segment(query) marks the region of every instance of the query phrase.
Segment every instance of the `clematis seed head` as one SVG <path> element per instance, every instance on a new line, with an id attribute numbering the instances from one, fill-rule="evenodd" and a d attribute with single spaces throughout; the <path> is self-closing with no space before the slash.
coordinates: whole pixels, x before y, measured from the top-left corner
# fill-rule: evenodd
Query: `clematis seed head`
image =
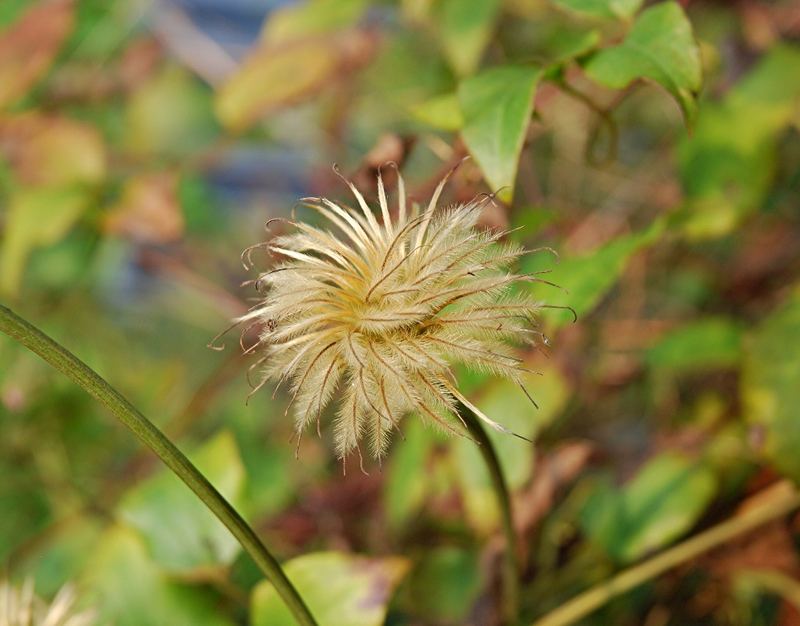
<path id="1" fill-rule="evenodd" d="M 442 209 L 436 207 L 449 174 L 439 184 L 425 209 L 408 202 L 399 172 L 397 210 L 391 211 L 380 172 L 376 180 L 380 216 L 375 215 L 355 185 L 346 181 L 358 206 L 357 210 L 324 198 L 305 198 L 301 203 L 319 213 L 334 231 L 291 220 L 292 231 L 261 245 L 284 260 L 258 277 L 256 286 L 265 296 L 252 310 L 235 321 L 261 327 L 258 343 L 251 348 L 261 354 L 254 366 L 263 374 L 256 389 L 271 381 L 288 385 L 298 438 L 311 422 L 318 423 L 323 410 L 337 394 L 340 399 L 333 426 L 337 452 L 342 459 L 366 438 L 374 455 L 380 457 L 404 416 L 411 412 L 451 433 L 464 434 L 457 409 L 460 402 L 495 430 L 509 431 L 480 411 L 459 391 L 452 367 L 457 363 L 520 383 L 525 367 L 514 351 L 514 344 L 544 341 L 535 324 L 540 304 L 525 290 L 513 289 L 516 283 L 543 281 L 534 275 L 516 273 L 510 269 L 525 251 L 519 245 L 502 241 L 507 231 L 484 231 L 475 227 L 482 209 L 493 197 L 484 195 L 466 203 Z"/>
<path id="2" fill-rule="evenodd" d="M 8 581 L 0 580 L 0 626 L 90 626 L 94 623 L 94 614 L 90 612 L 75 612 L 74 607 L 76 599 L 74 589 L 69 585 L 63 586 L 49 605 L 35 595 L 32 580 L 28 579 L 21 587 L 12 586 Z"/>

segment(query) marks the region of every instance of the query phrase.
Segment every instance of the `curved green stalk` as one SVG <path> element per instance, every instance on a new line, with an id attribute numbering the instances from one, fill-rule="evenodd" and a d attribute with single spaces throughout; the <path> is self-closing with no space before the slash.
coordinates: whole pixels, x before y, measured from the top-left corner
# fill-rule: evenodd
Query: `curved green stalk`
<path id="1" fill-rule="evenodd" d="M 69 351 L 31 324 L 0 304 L 0 330 L 26 347 L 72 380 L 107 408 L 146 445 L 187 485 L 230 531 L 273 585 L 301 626 L 317 626 L 315 621 L 305 603 L 283 571 L 279 563 L 264 545 L 252 529 L 226 499 L 222 496 L 187 458 L 163 433 L 114 388 L 94 371 Z"/>
<path id="2" fill-rule="evenodd" d="M 672 568 L 757 527 L 767 522 L 784 516 L 800 506 L 800 494 L 789 482 L 781 482 L 767 489 L 759 495 L 757 503 L 740 514 L 688 539 L 677 545 L 639 564 L 624 570 L 612 578 L 597 585 L 575 597 L 534 622 L 532 626 L 567 626 L 585 617 L 612 599 L 657 576 Z"/>
<path id="3" fill-rule="evenodd" d="M 466 407 L 462 406 L 461 415 L 470 434 L 476 441 L 480 452 L 489 473 L 492 485 L 498 500 L 501 516 L 502 525 L 506 543 L 503 566 L 503 595 L 502 604 L 504 617 L 507 623 L 512 626 L 519 623 L 519 565 L 517 557 L 517 549 L 518 543 L 513 518 L 510 493 L 493 444 L 477 417 Z"/>

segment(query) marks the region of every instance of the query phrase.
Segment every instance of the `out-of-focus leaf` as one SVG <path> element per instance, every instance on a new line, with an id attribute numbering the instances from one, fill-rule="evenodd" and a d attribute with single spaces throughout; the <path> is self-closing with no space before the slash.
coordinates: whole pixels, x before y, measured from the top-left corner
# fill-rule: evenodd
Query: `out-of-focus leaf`
<path id="1" fill-rule="evenodd" d="M 600 42 L 601 36 L 599 30 L 570 30 L 565 28 L 556 30 L 556 36 L 553 37 L 549 47 L 550 59 L 553 64 L 561 64 L 574 58 L 585 54 L 597 46 Z"/>
<path id="2" fill-rule="evenodd" d="M 272 12 L 263 27 L 261 37 L 265 43 L 276 44 L 303 37 L 319 35 L 354 26 L 360 19 L 368 5 L 368 0 L 306 0 L 306 1 L 281 7 Z"/>
<path id="3" fill-rule="evenodd" d="M 675 453 L 663 453 L 649 461 L 619 493 L 607 483 L 593 490 L 581 514 L 581 521 L 584 529 L 593 541 L 604 548 L 615 560 L 623 563 L 633 561 L 650 552 L 667 545 L 682 535 L 694 525 L 712 500 L 716 492 L 717 482 L 713 472 L 704 465 Z"/>
<path id="4" fill-rule="evenodd" d="M 505 202 L 510 202 L 513 196 L 518 160 L 533 109 L 535 89 L 542 72 L 538 68 L 517 66 L 502 66 L 489 69 L 460 83 L 458 95 L 464 119 L 462 135 L 469 150 L 476 160 L 490 186 L 498 192 L 498 197 Z"/>
<path id="5" fill-rule="evenodd" d="M 217 128 L 211 104 L 211 94 L 199 84 L 195 78 L 182 68 L 169 66 L 139 85 L 127 101 L 125 111 L 125 145 L 133 153 L 140 156 L 176 156 L 187 155 L 199 149 L 213 137 Z"/>
<path id="6" fill-rule="evenodd" d="M 365 53 L 367 43 L 363 35 L 353 33 L 348 38 L 324 37 L 299 41 L 280 46 L 262 45 L 252 52 L 237 71 L 217 92 L 215 100 L 215 111 L 221 122 L 231 130 L 243 130 L 261 116 L 277 109 L 309 99 L 323 87 L 337 79 L 343 67 Z"/>
<path id="7" fill-rule="evenodd" d="M 426 551 L 409 576 L 409 602 L 413 612 L 440 622 L 456 624 L 466 623 L 472 607 L 477 598 L 484 580 L 478 556 L 475 552 L 454 547 L 442 547 Z"/>
<path id="8" fill-rule="evenodd" d="M 594 18 L 616 18 L 629 19 L 638 11 L 642 4 L 643 0 L 551 0 L 555 5 L 578 14 Z"/>
<path id="9" fill-rule="evenodd" d="M 567 304 L 575 310 L 579 318 L 592 311 L 602 298 L 620 278 L 633 254 L 656 241 L 663 231 L 665 222 L 659 219 L 649 227 L 639 232 L 617 237 L 599 249 L 576 257 L 563 258 L 558 264 L 547 254 L 529 255 L 522 263 L 523 271 L 530 272 L 552 269 L 546 278 L 567 290 L 568 294 L 558 298 L 550 297 L 547 301 L 556 304 Z M 572 321 L 572 314 L 567 311 L 555 311 L 544 310 L 543 314 L 554 328 Z M 535 286 L 537 293 L 545 287 Z"/>
<path id="10" fill-rule="evenodd" d="M 3 241 L 0 250 L 0 292 L 13 296 L 18 293 L 28 255 L 36 248 L 54 243 L 63 237 L 66 232 L 74 225 L 89 204 L 90 198 L 83 186 L 20 188 L 12 193 L 9 202 Z"/>
<path id="11" fill-rule="evenodd" d="M 20 99 L 49 69 L 59 50 L 74 24 L 74 3 L 70 0 L 60 0 L 52 1 L 42 0 L 29 8 L 17 21 L 7 26 L 0 36 L 0 109 L 4 108 Z"/>
<path id="12" fill-rule="evenodd" d="M 88 124 L 64 117 L 30 112 L 0 118 L 0 151 L 11 163 L 17 180 L 24 184 L 34 186 L 63 186 L 75 183 L 90 185 L 100 183 L 106 175 L 106 151 L 102 136 L 95 128 Z"/>
<path id="13" fill-rule="evenodd" d="M 640 14 L 623 42 L 616 46 L 602 50 L 592 57 L 584 69 L 589 77 L 602 84 L 617 89 L 623 88 L 636 79 L 650 79 L 661 85 L 677 99 L 689 124 L 694 119 L 696 94 L 701 86 L 701 64 L 699 50 L 693 36 L 691 25 L 679 4 L 669 0 L 645 10 Z"/>
<path id="14" fill-rule="evenodd" d="M 422 122 L 439 129 L 450 131 L 455 131 L 460 129 L 463 125 L 463 117 L 457 95 L 454 93 L 435 97 L 412 107 L 411 111 L 415 118 Z"/>
<path id="15" fill-rule="evenodd" d="M 742 392 L 746 418 L 752 423 L 760 426 L 767 432 L 763 451 L 778 469 L 796 481 L 800 481 L 800 421 L 797 403 L 800 386 L 800 352 L 797 348 L 800 344 L 800 295 L 796 292 L 792 298 L 760 323 L 746 346 L 743 373 Z"/>
<path id="16" fill-rule="evenodd" d="M 498 381 L 487 389 L 486 393 L 473 401 L 486 414 L 514 432 L 532 439 L 559 414 L 568 396 L 567 382 L 555 368 L 547 368 L 541 376 L 533 375 L 526 377 L 525 385 L 538 404 L 540 409 L 535 408 L 518 386 L 508 381 Z M 476 444 L 468 438 L 459 438 L 453 441 L 455 470 L 462 487 L 462 495 L 468 516 L 473 525 L 486 533 L 495 528 L 499 521 L 499 511 L 494 490 Z M 519 489 L 530 478 L 534 462 L 534 445 L 507 434 L 487 429 L 487 433 L 493 442 L 510 489 Z"/>
<path id="17" fill-rule="evenodd" d="M 239 550 L 239 544 L 225 527 L 173 473 L 163 470 L 156 475 L 133 488 L 121 501 L 118 511 L 121 519 L 140 531 L 147 542 L 154 560 L 166 569 L 177 572 L 190 573 L 199 569 L 221 567 L 231 563 Z M 235 506 L 239 506 L 245 478 L 244 470 L 234 439 L 230 433 L 222 432 L 204 445 L 191 459 L 216 488 Z"/>
<path id="18" fill-rule="evenodd" d="M 445 55 L 457 74 L 463 76 L 474 72 L 490 39 L 500 8 L 500 0 L 443 0 L 436 5 L 436 15 L 440 39 Z"/>
<path id="19" fill-rule="evenodd" d="M 793 576 L 777 569 L 746 569 L 736 573 L 733 585 L 737 595 L 750 597 L 764 593 L 775 594 L 794 606 L 795 611 L 800 612 L 800 582 Z"/>
<path id="20" fill-rule="evenodd" d="M 379 626 L 384 623 L 388 603 L 396 586 L 408 570 L 408 562 L 401 558 L 368 558 L 337 552 L 322 552 L 309 554 L 293 559 L 284 565 L 284 571 L 305 601 L 320 626 Z M 254 626 L 295 626 L 296 622 L 270 582 L 264 581 L 255 588 L 251 600 L 251 621 Z"/>
<path id="21" fill-rule="evenodd" d="M 123 188 L 121 197 L 118 202 L 111 207 L 104 219 L 104 227 L 107 232 L 128 237 L 137 241 L 152 243 L 168 243 L 181 237 L 184 229 L 184 221 L 178 197 L 178 177 L 175 173 L 165 172 L 159 172 L 139 175 L 128 180 Z"/>
<path id="22" fill-rule="evenodd" d="M 387 483 L 384 490 L 384 500 L 387 519 L 391 527 L 397 529 L 420 509 L 431 486 L 429 480 L 420 480 L 420 476 L 424 473 L 432 449 L 440 437 L 432 428 L 426 426 L 421 419 L 413 418 L 403 424 L 404 440 L 396 443 L 388 460 L 388 468 Z"/>
<path id="23" fill-rule="evenodd" d="M 215 599 L 206 591 L 171 581 L 148 554 L 146 547 L 139 536 L 131 529 L 120 526 L 112 526 L 99 539 L 85 568 L 82 583 L 98 615 L 98 623 L 106 623 L 118 626 L 164 626 L 168 624 L 178 626 L 232 626 L 233 622 L 218 613 Z M 180 539 L 180 529 L 173 529 L 173 539 Z M 166 502 L 163 511 L 168 515 L 170 504 Z"/>
<path id="24" fill-rule="evenodd" d="M 722 318 L 706 318 L 680 327 L 668 333 L 649 349 L 646 357 L 649 364 L 660 371 L 680 372 L 719 367 L 729 367 L 737 364 L 741 353 L 741 338 L 742 332 L 740 326 L 730 320 Z"/>
<path id="25" fill-rule="evenodd" d="M 731 91 L 721 103 L 706 103 L 701 107 L 693 134 L 681 143 L 678 152 L 681 178 L 687 197 L 686 205 L 680 216 L 680 227 L 691 239 L 703 239 L 723 236 L 731 232 L 743 218 L 758 208 L 769 189 L 776 168 L 776 148 L 779 135 L 791 122 L 800 100 L 800 77 L 796 69 L 800 63 L 800 48 L 786 45 L 778 45 L 769 51 L 760 61 Z"/>

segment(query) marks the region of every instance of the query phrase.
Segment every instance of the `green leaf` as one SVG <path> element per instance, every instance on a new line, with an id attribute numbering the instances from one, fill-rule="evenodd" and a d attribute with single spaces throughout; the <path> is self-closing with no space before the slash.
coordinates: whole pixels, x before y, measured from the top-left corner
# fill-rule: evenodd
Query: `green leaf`
<path id="1" fill-rule="evenodd" d="M 420 614 L 437 623 L 460 624 L 469 623 L 469 614 L 484 584 L 484 580 L 479 555 L 474 551 L 453 547 L 439 547 L 424 551 L 420 561 L 414 568 L 409 577 L 409 601 L 415 614 Z"/>
<path id="2" fill-rule="evenodd" d="M 150 557 L 141 539 L 134 530 L 120 526 L 112 526 L 100 538 L 84 571 L 82 588 L 88 590 L 87 599 L 98 612 L 98 624 L 111 624 L 118 626 L 233 626 L 233 622 L 219 614 L 215 605 L 219 602 L 207 591 L 171 581 Z"/>
<path id="3" fill-rule="evenodd" d="M 534 439 L 539 431 L 557 417 L 568 397 L 568 386 L 560 372 L 554 368 L 548 368 L 542 371 L 542 376 L 533 375 L 526 377 L 525 385 L 540 407 L 536 409 L 517 385 L 509 381 L 497 381 L 473 402 L 487 415 L 511 430 L 530 439 Z M 467 438 L 459 438 L 453 442 L 455 470 L 461 484 L 464 503 L 468 517 L 474 526 L 484 531 L 491 531 L 499 522 L 499 511 L 489 475 L 475 443 Z M 510 489 L 518 489 L 528 481 L 532 472 L 535 458 L 533 445 L 510 435 L 487 429 L 487 434 L 493 442 Z"/>
<path id="4" fill-rule="evenodd" d="M 426 467 L 431 452 L 441 437 L 437 432 L 424 424 L 422 420 L 414 416 L 403 425 L 405 438 L 394 445 L 388 464 L 387 482 L 383 493 L 387 519 L 392 528 L 398 529 L 413 515 L 419 511 L 430 489 L 430 480 L 420 480 L 420 470 Z"/>
<path id="5" fill-rule="evenodd" d="M 546 278 L 568 291 L 566 294 L 557 298 L 549 297 L 548 302 L 559 305 L 569 305 L 574 309 L 579 318 L 591 312 L 622 275 L 631 257 L 641 249 L 655 242 L 664 230 L 665 220 L 656 220 L 650 227 L 642 231 L 618 237 L 600 248 L 579 256 L 563 259 L 557 263 L 550 256 L 543 253 L 528 256 L 522 263 L 522 267 L 525 272 L 533 272 L 548 269 L 553 270 Z M 545 310 L 542 315 L 551 322 L 551 326 L 557 327 L 572 321 L 572 314 L 566 310 L 556 312 Z M 537 293 L 545 287 L 536 286 Z"/>
<path id="6" fill-rule="evenodd" d="M 457 74 L 463 76 L 473 73 L 477 67 L 491 36 L 500 8 L 500 0 L 442 0 L 437 6 L 437 14 L 440 40 L 447 58 Z"/>
<path id="7" fill-rule="evenodd" d="M 689 124 L 693 120 L 695 112 L 695 97 L 701 86 L 701 63 L 699 49 L 693 36 L 691 25 L 680 6 L 675 2 L 667 1 L 647 9 L 640 14 L 624 41 L 619 45 L 602 50 L 590 59 L 585 68 L 587 75 L 597 82 L 616 89 L 624 88 L 636 79 L 650 79 L 661 85 L 677 99 Z"/>
<path id="8" fill-rule="evenodd" d="M 618 18 L 629 19 L 638 11 L 642 4 L 643 0 L 551 0 L 555 5 L 562 8 L 581 15 L 594 18 Z"/>
<path id="9" fill-rule="evenodd" d="M 23 276 L 25 264 L 30 253 L 36 248 L 52 244 L 60 240 L 76 222 L 89 205 L 90 198 L 85 187 L 81 185 L 35 188 L 22 188 L 13 192 L 9 202 L 3 241 L 0 250 L 0 292 L 13 296 L 18 294 Z"/>
<path id="10" fill-rule="evenodd" d="M 118 510 L 121 519 L 140 531 L 147 542 L 154 559 L 165 568 L 175 572 L 190 573 L 201 568 L 213 568 L 230 564 L 239 551 L 239 545 L 227 529 L 172 472 L 162 469 L 159 473 L 133 488 L 123 499 Z M 239 508 L 245 475 L 234 439 L 230 433 L 222 432 L 203 445 L 191 458 L 209 480 L 235 507 Z"/>
<path id="11" fill-rule="evenodd" d="M 796 481 L 800 481 L 800 417 L 798 413 L 798 401 L 800 386 L 800 353 L 797 348 L 800 343 L 800 294 L 796 291 L 794 296 L 760 323 L 747 345 L 743 369 L 742 391 L 746 417 L 750 423 L 760 425 L 766 432 L 764 453 L 779 470 Z"/>
<path id="12" fill-rule="evenodd" d="M 542 71 L 534 67 L 512 66 L 502 66 L 489 69 L 460 83 L 458 95 L 464 119 L 462 135 L 469 150 L 476 160 L 490 186 L 498 192 L 498 197 L 506 203 L 512 200 L 519 155 L 523 145 L 533 108 L 535 90 Z"/>
<path id="13" fill-rule="evenodd" d="M 743 218 L 759 208 L 770 189 L 777 164 L 777 148 L 780 135 L 792 122 L 800 95 L 800 76 L 796 69 L 800 63 L 800 48 L 779 44 L 768 52 L 758 63 L 731 91 L 721 103 L 703 103 L 692 135 L 681 142 L 678 153 L 681 179 L 687 198 L 686 203 L 678 217 L 680 227 L 688 238 L 699 240 L 723 236 L 733 231 Z"/>
<path id="14" fill-rule="evenodd" d="M 264 25 L 261 37 L 263 41 L 273 44 L 286 42 L 295 39 L 328 33 L 354 26 L 360 19 L 368 5 L 368 0 L 309 0 L 303 2 L 281 7 L 272 12 Z"/>
<path id="15" fill-rule="evenodd" d="M 321 552 L 302 556 L 291 560 L 284 565 L 284 571 L 305 601 L 320 626 L 380 626 L 384 623 L 388 603 L 396 586 L 408 570 L 408 563 L 405 559 L 393 557 L 379 558 L 368 558 L 337 552 Z M 254 589 L 251 599 L 251 623 L 255 626 L 295 626 L 296 622 L 270 582 L 264 581 Z"/>
<path id="16" fill-rule="evenodd" d="M 439 129 L 450 131 L 455 131 L 460 129 L 463 125 L 463 117 L 456 93 L 438 96 L 426 101 L 411 107 L 411 113 L 415 118 L 424 123 Z"/>
<path id="17" fill-rule="evenodd" d="M 695 524 L 712 500 L 717 490 L 717 481 L 712 471 L 704 465 L 675 453 L 663 453 L 649 461 L 619 493 L 607 482 L 599 484 L 587 501 L 581 514 L 581 523 L 592 540 L 603 548 L 618 562 L 625 563 L 636 560 L 644 555 L 669 544 L 681 536 Z"/>
<path id="18" fill-rule="evenodd" d="M 722 318 L 706 318 L 687 324 L 669 332 L 647 351 L 647 361 L 653 367 L 661 371 L 679 372 L 722 367 L 729 367 L 738 363 L 741 352 L 741 327 L 730 320 Z"/>

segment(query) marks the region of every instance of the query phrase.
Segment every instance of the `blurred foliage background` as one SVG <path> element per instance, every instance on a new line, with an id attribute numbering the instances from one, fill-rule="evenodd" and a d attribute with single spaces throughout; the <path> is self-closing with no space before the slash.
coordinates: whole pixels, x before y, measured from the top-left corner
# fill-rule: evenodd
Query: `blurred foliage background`
<path id="1" fill-rule="evenodd" d="M 255 296 L 238 253 L 264 238 L 267 218 L 289 215 L 300 196 L 346 197 L 330 165 L 335 162 L 373 199 L 376 169 L 391 160 L 401 165 L 412 197 L 424 202 L 444 172 L 469 153 L 446 192 L 451 202 L 496 190 L 500 201 L 481 218 L 490 227 L 521 227 L 511 235 L 531 247 L 553 246 L 561 256 L 531 255 L 523 266 L 528 272 L 553 266 L 548 278 L 568 291 L 537 285 L 542 301 L 578 312 L 548 309 L 542 317 L 551 353 L 524 355 L 541 374 L 529 382 L 541 409 L 534 411 L 513 385 L 464 374 L 460 383 L 485 412 L 538 444 L 493 435 L 514 493 L 524 570 L 523 613 L 531 621 L 614 572 L 733 514 L 747 497 L 782 477 L 800 480 L 800 6 L 792 0 L 759 1 L 525 0 L 115 0 L 3 0 L 0 5 L 0 287 L 3 302 L 41 326 L 95 368 L 180 444 L 277 551 L 323 624 L 338 626 L 496 624 L 500 541 L 494 494 L 471 442 L 443 438 L 411 416 L 383 466 L 343 474 L 326 434 L 304 438 L 296 461 L 284 396 L 260 392 L 246 406 L 248 361 L 232 336 L 221 353 L 205 347 Z M 51 595 L 67 580 L 77 581 L 84 600 L 115 626 L 272 626 L 292 623 L 269 586 L 227 533 L 190 494 L 84 393 L 12 342 L 3 339 L 0 348 L 0 558 L 12 580 L 33 576 L 41 593 Z M 780 519 L 617 599 L 583 622 L 587 624 L 800 624 L 800 522 Z M 396 177 L 384 170 L 393 195 Z"/>

